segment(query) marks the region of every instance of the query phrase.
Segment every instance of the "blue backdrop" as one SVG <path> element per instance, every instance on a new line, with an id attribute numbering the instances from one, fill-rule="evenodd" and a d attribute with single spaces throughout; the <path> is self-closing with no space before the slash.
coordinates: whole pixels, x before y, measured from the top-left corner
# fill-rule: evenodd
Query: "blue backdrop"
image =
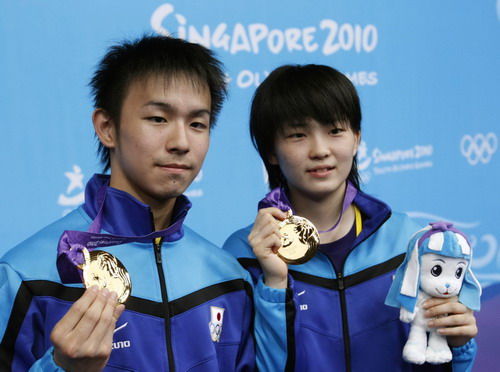
<path id="1" fill-rule="evenodd" d="M 51 0 L 1 0 L 0 5 L 0 115 L 2 125 L 0 219 L 0 254 L 82 202 L 85 182 L 99 169 L 91 120 L 92 107 L 87 84 L 96 63 L 111 43 L 147 32 L 173 34 L 211 47 L 226 64 L 229 73 L 231 94 L 213 134 L 211 148 L 202 171 L 187 193 L 195 203 L 187 222 L 219 246 L 232 231 L 252 222 L 258 201 L 266 191 L 264 168 L 250 142 L 247 127 L 250 99 L 256 87 L 271 70 L 284 63 L 319 63 L 331 65 L 345 73 L 358 88 L 363 107 L 362 142 L 358 158 L 363 179 L 363 189 L 388 202 L 394 209 L 407 212 L 424 225 L 433 220 L 444 219 L 452 221 L 470 237 L 474 248 L 473 269 L 484 287 L 483 309 L 477 316 L 480 328 L 477 370 L 487 370 L 499 364 L 494 341 L 500 332 L 500 261 L 498 219 L 494 217 L 500 206 L 500 165 L 498 149 L 500 106 L 500 0 L 453 0 L 431 1 L 386 0 L 374 2 L 369 0 L 320 0 L 309 2 L 295 0 L 211 1 Z"/>

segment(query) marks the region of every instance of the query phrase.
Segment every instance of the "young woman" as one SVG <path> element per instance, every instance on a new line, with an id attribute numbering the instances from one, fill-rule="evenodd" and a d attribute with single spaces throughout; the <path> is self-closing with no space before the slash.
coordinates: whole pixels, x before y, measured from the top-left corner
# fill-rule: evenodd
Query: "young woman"
<path id="1" fill-rule="evenodd" d="M 262 371 L 296 370 L 301 371 L 384 371 L 443 370 L 445 366 L 415 366 L 402 361 L 402 350 L 408 335 L 408 325 L 399 320 L 399 309 L 383 305 L 395 271 L 403 259 L 407 244 L 412 234 L 421 228 L 404 215 L 392 212 L 388 205 L 361 191 L 356 163 L 356 156 L 361 134 L 361 113 L 358 95 L 350 80 L 333 68 L 319 65 L 287 65 L 274 70 L 258 88 L 253 99 L 250 122 L 252 140 L 267 169 L 271 192 L 259 203 L 259 211 L 254 224 L 230 235 L 223 248 L 233 253 L 251 274 L 256 284 L 256 315 L 259 319 L 256 335 L 259 346 L 258 363 Z M 425 303 L 430 326 L 439 329 L 453 348 L 453 370 L 467 371 L 471 368 L 476 350 L 473 338 L 477 332 L 473 313 L 455 300 L 431 299 Z M 312 222 L 319 232 L 320 248 L 310 261 L 297 265 L 288 265 L 276 254 L 282 243 L 279 222 L 286 219 L 288 210 Z M 278 350 L 265 348 L 267 339 L 282 345 Z M 259 308 L 266 308 L 265 319 Z"/>

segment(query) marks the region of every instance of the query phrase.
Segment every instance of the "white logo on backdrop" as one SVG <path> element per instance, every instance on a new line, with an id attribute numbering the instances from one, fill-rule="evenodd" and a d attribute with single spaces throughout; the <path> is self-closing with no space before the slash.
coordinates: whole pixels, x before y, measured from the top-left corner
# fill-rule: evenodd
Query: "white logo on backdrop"
<path id="1" fill-rule="evenodd" d="M 364 71 L 360 71 L 356 72 L 346 72 L 345 74 L 351 81 L 354 85 L 359 86 L 363 86 L 367 85 L 372 86 L 377 84 L 378 82 L 378 76 L 377 72 L 371 71 L 372 72 Z"/>
<path id="2" fill-rule="evenodd" d="M 368 154 L 368 148 L 366 142 L 362 140 L 360 143 L 357 153 L 358 167 L 359 171 L 365 171 L 370 165 L 372 160 L 370 156 Z"/>
<path id="3" fill-rule="evenodd" d="M 264 23 L 254 23 L 246 25 L 236 22 L 232 27 L 226 23 L 220 23 L 214 26 L 204 25 L 189 25 L 187 17 L 176 12 L 172 4 L 167 3 L 158 7 L 151 16 L 151 28 L 160 34 L 169 35 L 173 33 L 179 37 L 205 46 L 209 48 L 220 48 L 232 54 L 243 52 L 258 54 L 262 49 L 266 49 L 275 54 L 285 51 L 291 52 L 300 51 L 311 53 L 321 50 L 324 55 L 329 55 L 342 51 L 352 51 L 358 53 L 363 52 L 370 53 L 378 46 L 378 29 L 372 24 L 363 25 L 346 23 L 340 24 L 331 19 L 320 20 L 318 25 L 313 25 L 300 28 L 294 27 L 283 29 L 271 29 Z M 168 18 L 172 18 L 171 28 L 167 29 L 163 24 Z"/>
<path id="4" fill-rule="evenodd" d="M 386 151 L 378 148 L 373 149 L 369 154 L 368 147 L 365 141 L 361 141 L 357 155 L 358 163 L 358 167 L 362 181 L 366 183 L 370 181 L 372 175 L 381 175 L 391 173 L 396 173 L 406 171 L 414 171 L 433 166 L 432 158 L 433 152 L 433 145 L 416 145 L 407 149 L 398 149 Z"/>
<path id="5" fill-rule="evenodd" d="M 368 170 L 371 163 L 372 159 L 368 154 L 368 148 L 366 142 L 362 140 L 358 148 L 357 153 L 357 159 L 358 163 L 357 165 L 360 177 L 362 183 L 367 184 L 371 181 L 372 173 Z"/>
<path id="6" fill-rule="evenodd" d="M 262 174 L 264 182 L 264 184 L 266 184 L 267 185 L 269 181 L 269 176 L 266 168 L 264 164 L 262 164 Z"/>
<path id="7" fill-rule="evenodd" d="M 84 202 L 83 179 L 84 175 L 78 165 L 73 165 L 72 172 L 65 172 L 64 175 L 68 178 L 69 182 L 66 192 L 59 195 L 57 203 L 62 206 L 67 208 L 62 212 L 64 216 L 76 207 Z"/>
<path id="8" fill-rule="evenodd" d="M 436 215 L 423 212 L 411 211 L 407 213 L 411 218 L 426 221 L 426 223 L 432 221 L 448 221 L 453 223 L 454 227 L 464 232 L 467 236 L 473 250 L 473 255 L 472 266 L 475 276 L 480 280 L 482 285 L 485 286 L 491 283 L 500 281 L 500 252 L 497 239 L 495 235 L 490 233 L 479 233 L 475 232 L 481 226 L 480 222 L 467 222 L 455 221 Z M 468 232 L 471 228 L 474 232 Z"/>
<path id="9" fill-rule="evenodd" d="M 493 155 L 496 151 L 498 146 L 498 140 L 496 135 L 492 132 L 485 135 L 480 133 L 473 136 L 469 135 L 463 136 L 460 143 L 460 149 L 462 154 L 467 160 L 470 165 L 475 165 L 480 162 L 486 165 L 490 161 Z"/>
<path id="10" fill-rule="evenodd" d="M 421 219 L 425 221 L 447 221 L 452 223 L 455 228 L 460 229 L 469 229 L 476 228 L 481 224 L 478 221 L 474 222 L 465 222 L 455 221 L 448 218 L 443 217 L 428 213 L 415 211 L 405 212 L 412 218 L 417 219 Z"/>
<path id="11" fill-rule="evenodd" d="M 500 0 L 497 0 L 497 15 L 500 21 Z"/>
<path id="12" fill-rule="evenodd" d="M 190 198 L 195 197 L 202 197 L 204 193 L 203 194 L 203 189 L 199 188 L 191 188 L 197 186 L 195 184 L 200 182 L 203 178 L 203 170 L 200 170 L 200 171 L 197 176 L 194 180 L 190 187 L 190 189 L 185 192 L 184 194 Z"/>
<path id="13" fill-rule="evenodd" d="M 325 55 L 331 55 L 340 51 L 360 53 L 369 53 L 375 50 L 378 44 L 378 29 L 372 24 L 363 25 L 347 23 L 340 24 L 334 20 L 328 19 L 319 20 L 318 25 L 312 25 L 301 28 L 293 27 L 282 29 L 272 29 L 268 25 L 261 23 L 244 24 L 237 22 L 231 25 L 224 23 L 212 25 L 190 25 L 186 16 L 178 13 L 172 4 L 166 3 L 155 9 L 151 17 L 150 23 L 153 30 L 162 35 L 174 35 L 192 42 L 201 44 L 211 49 L 221 49 L 231 54 L 246 53 L 258 54 L 267 51 L 274 54 L 278 54 L 283 52 L 318 53 Z M 247 68 L 235 74 L 235 82 L 240 89 L 249 89 L 257 87 L 270 74 L 268 70 L 254 71 Z M 380 81 L 376 71 L 350 71 L 345 74 L 356 86 L 374 86 Z"/>

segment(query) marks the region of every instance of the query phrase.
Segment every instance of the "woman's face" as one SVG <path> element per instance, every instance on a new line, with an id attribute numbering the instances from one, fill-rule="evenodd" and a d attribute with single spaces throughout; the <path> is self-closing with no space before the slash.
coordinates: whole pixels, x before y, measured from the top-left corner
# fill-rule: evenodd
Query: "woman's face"
<path id="1" fill-rule="evenodd" d="M 323 125 L 311 119 L 302 124 L 286 127 L 282 133 L 278 133 L 275 143 L 275 151 L 270 160 L 271 164 L 279 165 L 288 185 L 292 199 L 297 198 L 308 198 L 316 200 L 329 196 L 339 190 L 344 191 L 343 187 L 352 167 L 353 159 L 360 143 L 360 132 L 354 133 L 348 125 Z"/>

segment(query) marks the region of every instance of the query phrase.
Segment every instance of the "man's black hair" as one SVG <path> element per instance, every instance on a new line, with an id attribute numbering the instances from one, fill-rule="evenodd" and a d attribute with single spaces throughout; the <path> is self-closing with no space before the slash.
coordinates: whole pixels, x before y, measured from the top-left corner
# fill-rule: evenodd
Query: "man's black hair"
<path id="1" fill-rule="evenodd" d="M 312 119 L 324 125 L 333 125 L 350 128 L 355 134 L 361 131 L 361 111 L 359 99 L 355 88 L 349 79 L 337 70 L 328 66 L 310 64 L 308 65 L 284 65 L 274 70 L 262 83 L 257 89 L 254 95 L 251 107 L 250 120 L 250 132 L 253 143 L 263 161 L 269 176 L 269 185 L 271 189 L 278 187 L 287 188 L 287 182 L 278 165 L 271 164 L 270 160 L 275 151 L 275 141 L 278 134 L 286 127 Z M 360 184 L 356 158 L 355 156 L 348 178 L 358 190 Z"/>
<path id="2" fill-rule="evenodd" d="M 213 52 L 198 44 L 191 43 L 184 40 L 166 36 L 145 35 L 135 40 L 126 40 L 119 44 L 110 47 L 98 65 L 90 83 L 95 108 L 100 108 L 106 111 L 115 124 L 119 127 L 121 109 L 131 84 L 139 80 L 146 80 L 152 78 L 157 78 L 169 80 L 178 77 L 184 77 L 192 81 L 196 85 L 208 87 L 211 99 L 210 128 L 214 126 L 224 100 L 227 96 L 227 89 L 226 78 L 223 65 L 215 56 Z M 98 152 L 105 173 L 110 167 L 110 159 L 109 150 L 99 141 Z"/>

